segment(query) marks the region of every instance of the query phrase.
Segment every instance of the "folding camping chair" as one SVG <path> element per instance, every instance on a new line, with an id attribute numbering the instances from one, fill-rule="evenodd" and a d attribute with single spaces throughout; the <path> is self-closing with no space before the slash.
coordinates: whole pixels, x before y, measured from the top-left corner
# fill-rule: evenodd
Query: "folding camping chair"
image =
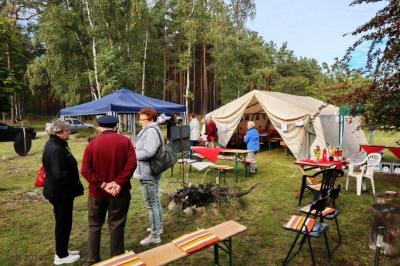
<path id="1" fill-rule="evenodd" d="M 312 264 L 315 265 L 315 260 L 311 243 L 311 238 L 318 238 L 324 236 L 326 248 L 327 250 L 329 259 L 331 258 L 331 254 L 326 233 L 329 227 L 328 224 L 323 223 L 322 221 L 318 221 L 317 218 L 322 218 L 322 212 L 326 207 L 328 196 L 315 201 L 312 203 L 306 216 L 299 216 L 293 215 L 287 223 L 283 227 L 284 229 L 292 231 L 296 233 L 296 236 L 284 261 L 282 265 L 286 265 L 297 255 L 298 255 L 302 247 L 306 241 L 308 242 L 310 253 L 312 260 Z M 292 255 L 291 254 L 293 250 L 301 235 L 302 235 L 297 251 Z"/>
<path id="2" fill-rule="evenodd" d="M 336 207 L 336 200 L 338 197 L 341 189 L 341 185 L 338 185 L 337 187 L 330 190 L 329 193 L 327 206 L 322 212 L 322 220 L 321 220 L 323 223 L 323 219 L 330 220 L 335 220 L 338 237 L 338 240 L 336 245 L 331 251 L 331 255 L 341 244 L 341 237 L 338 220 L 337 218 L 341 213 Z M 300 209 L 300 212 L 304 213 L 308 212 L 311 206 L 311 204 L 308 205 Z"/>

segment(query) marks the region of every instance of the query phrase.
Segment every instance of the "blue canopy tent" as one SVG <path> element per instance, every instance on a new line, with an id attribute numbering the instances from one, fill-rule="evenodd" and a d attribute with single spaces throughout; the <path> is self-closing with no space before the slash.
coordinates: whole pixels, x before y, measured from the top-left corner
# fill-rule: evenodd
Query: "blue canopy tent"
<path id="1" fill-rule="evenodd" d="M 67 116 L 90 115 L 109 114 L 117 116 L 119 114 L 131 114 L 131 126 L 132 134 L 135 134 L 135 116 L 132 114 L 138 113 L 143 108 L 153 108 L 159 113 L 173 113 L 180 112 L 185 113 L 186 109 L 185 105 L 182 105 L 149 97 L 135 93 L 126 88 L 122 88 L 113 93 L 96 100 L 86 103 L 66 108 L 61 109 L 60 114 L 61 117 Z"/>

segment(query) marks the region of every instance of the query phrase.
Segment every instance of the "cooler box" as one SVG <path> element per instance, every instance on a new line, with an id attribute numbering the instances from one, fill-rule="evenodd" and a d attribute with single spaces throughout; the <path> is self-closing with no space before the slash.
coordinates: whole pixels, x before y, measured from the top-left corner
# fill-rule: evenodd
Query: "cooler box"
<path id="1" fill-rule="evenodd" d="M 381 172 L 391 174 L 392 170 L 392 163 L 390 162 L 382 162 L 381 165 Z"/>
<path id="2" fill-rule="evenodd" d="M 400 175 L 400 163 L 392 163 L 392 173 L 395 174 Z"/>

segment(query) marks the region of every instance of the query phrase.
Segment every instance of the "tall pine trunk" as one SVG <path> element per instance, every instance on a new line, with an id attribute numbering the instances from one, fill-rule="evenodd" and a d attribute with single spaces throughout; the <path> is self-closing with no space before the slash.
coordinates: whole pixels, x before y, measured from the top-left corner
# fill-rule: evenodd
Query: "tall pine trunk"
<path id="1" fill-rule="evenodd" d="M 197 97 L 196 96 L 196 56 L 195 49 L 196 47 L 194 43 L 193 48 L 193 93 L 192 106 L 192 111 L 194 114 L 195 110 L 195 105 Z"/>
<path id="2" fill-rule="evenodd" d="M 164 45 L 163 58 L 163 65 L 164 69 L 163 74 L 163 100 L 166 100 L 166 92 L 167 74 L 167 48 L 168 50 L 167 43 L 167 30 L 166 26 L 164 26 L 163 41 Z"/>
<path id="3" fill-rule="evenodd" d="M 90 73 L 90 68 L 89 63 L 87 57 L 86 49 L 84 47 L 83 42 L 81 38 L 76 29 L 74 29 L 75 36 L 80 46 L 82 53 L 82 54 L 87 71 L 90 87 L 90 92 L 93 100 L 94 99 L 98 99 L 96 94 L 92 77 Z M 69 0 L 67 0 L 67 8 L 70 13 L 72 11 Z"/>
<path id="4" fill-rule="evenodd" d="M 142 75 L 142 95 L 146 94 L 145 93 L 145 78 L 146 64 L 147 52 L 148 36 L 148 30 L 146 30 L 145 41 L 144 49 L 144 53 Z"/>
<path id="5" fill-rule="evenodd" d="M 207 100 L 210 95 L 208 95 L 208 82 L 207 75 L 206 56 L 206 42 L 204 42 L 202 43 L 203 51 L 203 87 L 205 100 L 204 101 L 203 110 L 203 114 L 206 114 L 208 110 L 208 100 Z"/>
<path id="6" fill-rule="evenodd" d="M 98 98 L 96 93 L 95 88 L 92 77 L 90 73 L 90 68 L 88 58 L 87 59 L 87 54 L 82 41 L 78 33 L 75 30 L 75 35 L 79 43 L 82 53 L 84 62 L 88 73 L 88 77 L 90 86 L 90 91 L 92 98 L 93 99 L 97 100 Z"/>
<path id="7" fill-rule="evenodd" d="M 11 95 L 10 96 L 10 118 L 12 123 L 16 123 L 15 110 L 16 108 L 14 98 L 15 93 Z M 10 49 L 10 45 L 8 41 L 6 44 L 6 51 L 5 51 L 7 59 L 7 64 L 8 74 L 11 74 L 11 62 Z"/>
<path id="8" fill-rule="evenodd" d="M 96 89 L 97 93 L 97 97 L 100 98 L 102 97 L 102 93 L 100 84 L 98 76 L 97 60 L 97 56 L 96 39 L 94 35 L 94 24 L 92 19 L 90 10 L 88 0 L 84 0 L 84 4 L 86 5 L 86 9 L 88 17 L 89 24 L 93 35 L 92 38 L 92 44 L 93 62 L 95 75 Z"/>

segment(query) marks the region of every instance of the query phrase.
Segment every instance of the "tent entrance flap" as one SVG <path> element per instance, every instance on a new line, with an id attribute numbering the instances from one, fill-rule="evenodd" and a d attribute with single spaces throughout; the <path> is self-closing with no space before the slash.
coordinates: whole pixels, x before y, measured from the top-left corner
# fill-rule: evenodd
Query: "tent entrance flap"
<path id="1" fill-rule="evenodd" d="M 311 120 L 309 121 L 304 126 L 304 132 L 305 130 L 304 138 L 302 142 L 299 151 L 298 149 L 297 159 L 306 159 L 311 158 L 311 154 L 310 149 L 313 142 L 315 141 L 316 137 L 316 133 L 315 131 L 312 123 Z"/>

